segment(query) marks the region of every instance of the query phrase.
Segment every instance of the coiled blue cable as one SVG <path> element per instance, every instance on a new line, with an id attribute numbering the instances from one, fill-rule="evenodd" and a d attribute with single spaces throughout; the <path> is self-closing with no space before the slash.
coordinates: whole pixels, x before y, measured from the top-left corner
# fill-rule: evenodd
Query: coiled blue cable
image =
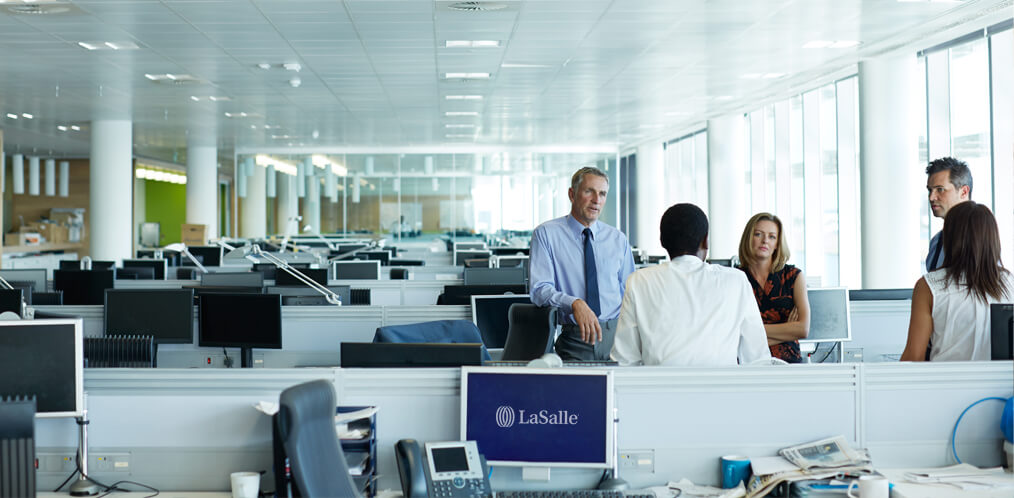
<path id="1" fill-rule="evenodd" d="M 968 406 L 959 416 L 952 431 L 951 438 L 952 453 L 955 459 L 958 464 L 962 463 L 957 454 L 955 444 L 956 432 L 963 417 L 969 410 L 980 403 L 991 400 L 995 400 L 1003 402 L 1007 402 L 1007 398 L 997 397 L 986 397 L 975 402 Z"/>

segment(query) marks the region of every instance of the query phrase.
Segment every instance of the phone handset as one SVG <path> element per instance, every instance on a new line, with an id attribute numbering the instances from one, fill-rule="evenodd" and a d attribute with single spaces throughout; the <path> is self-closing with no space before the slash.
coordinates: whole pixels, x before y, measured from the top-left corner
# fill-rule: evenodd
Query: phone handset
<path id="1" fill-rule="evenodd" d="M 422 452 L 415 440 L 406 439 L 398 441 L 395 447 L 404 498 L 415 498 L 435 496 L 458 498 L 479 498 L 492 496 L 485 460 L 479 453 L 475 441 L 461 441 L 426 443 Z"/>

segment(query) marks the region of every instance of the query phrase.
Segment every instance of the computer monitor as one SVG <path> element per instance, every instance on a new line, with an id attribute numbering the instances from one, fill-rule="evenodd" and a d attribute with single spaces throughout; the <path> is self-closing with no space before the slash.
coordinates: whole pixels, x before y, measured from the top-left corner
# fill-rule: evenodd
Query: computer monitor
<path id="1" fill-rule="evenodd" d="M 332 252 L 331 256 L 335 256 L 367 248 L 370 244 L 362 243 L 348 243 L 346 244 L 340 244 L 337 246 L 337 250 L 333 251 Z"/>
<path id="2" fill-rule="evenodd" d="M 217 272 L 213 273 L 204 273 L 200 275 L 200 281 L 202 286 L 241 287 L 262 287 L 265 279 L 264 274 L 260 272 Z"/>
<path id="3" fill-rule="evenodd" d="M 336 280 L 380 280 L 380 261 L 332 261 L 334 276 Z"/>
<path id="4" fill-rule="evenodd" d="M 733 267 L 732 260 L 730 259 L 707 259 L 707 263 L 721 266 L 726 267 Z"/>
<path id="5" fill-rule="evenodd" d="M 463 281 L 464 285 L 524 285 L 526 281 L 526 276 L 527 272 L 523 266 L 515 267 L 493 268 L 473 268 L 465 267 L 463 270 Z"/>
<path id="6" fill-rule="evenodd" d="M 152 268 L 154 279 L 159 280 L 165 280 L 168 266 L 168 260 L 164 259 L 124 259 L 122 265 L 124 269 L 131 268 Z"/>
<path id="7" fill-rule="evenodd" d="M 7 311 L 14 312 L 20 316 L 22 313 L 22 306 L 24 293 L 24 289 L 16 288 L 14 289 L 0 289 L 0 313 Z"/>
<path id="8" fill-rule="evenodd" d="M 186 249 L 204 266 L 220 266 L 223 254 L 223 248 L 219 246 L 193 246 Z M 181 266 L 194 266 L 191 260 L 184 255 L 181 259 Z"/>
<path id="9" fill-rule="evenodd" d="M 35 396 L 37 400 L 37 417 L 80 417 L 83 413 L 83 321 L 79 319 L 0 321 L 0 397 L 25 396 Z"/>
<path id="10" fill-rule="evenodd" d="M 81 269 L 81 260 L 60 260 L 58 263 L 58 269 L 65 270 L 70 270 Z"/>
<path id="11" fill-rule="evenodd" d="M 225 294 L 209 293 L 201 295 L 199 302 L 199 324 L 198 345 L 202 347 L 237 347 L 242 349 L 242 367 L 247 368 L 252 366 L 252 348 L 282 349 L 281 296 L 272 294 Z"/>
<path id="12" fill-rule="evenodd" d="M 304 285 L 300 286 L 270 286 L 266 287 L 266 293 L 280 295 L 284 297 L 311 297 L 316 296 L 325 297 L 314 289 Z M 350 305 L 351 293 L 349 285 L 331 285 L 326 287 L 339 296 L 343 305 Z M 288 304 L 283 299 L 283 305 Z M 293 305 L 299 304 L 289 304 Z"/>
<path id="13" fill-rule="evenodd" d="M 913 291 L 913 288 L 901 288 L 899 289 L 857 289 L 849 290 L 849 301 L 871 301 L 894 300 L 911 300 Z"/>
<path id="14" fill-rule="evenodd" d="M 106 270 L 54 270 L 54 288 L 64 292 L 64 305 L 104 305 L 105 291 L 114 287 L 114 269 Z"/>
<path id="15" fill-rule="evenodd" d="M 40 293 L 34 291 L 34 283 L 23 281 L 8 281 L 9 284 L 16 289 L 21 289 L 23 294 L 22 296 L 26 305 L 33 305 L 35 295 Z"/>
<path id="16" fill-rule="evenodd" d="M 806 290 L 810 307 L 810 326 L 807 338 L 799 341 L 803 343 L 810 343 L 844 341 L 851 341 L 851 325 L 848 288 L 843 287 L 834 288 L 811 288 Z"/>
<path id="17" fill-rule="evenodd" d="M 493 255 L 500 256 L 515 256 L 522 255 L 526 256 L 530 255 L 530 247 L 494 247 L 489 249 Z"/>
<path id="18" fill-rule="evenodd" d="M 486 250 L 487 248 L 486 244 L 482 242 L 455 242 L 453 247 L 455 251 L 464 250 Z"/>
<path id="19" fill-rule="evenodd" d="M 265 280 L 275 280 L 276 276 L 277 266 L 272 263 L 254 263 L 252 268 L 254 272 L 258 272 L 262 273 Z"/>
<path id="20" fill-rule="evenodd" d="M 340 349 L 340 366 L 344 368 L 385 368 L 448 367 L 475 366 L 482 365 L 483 359 L 482 344 L 474 343 L 368 343 L 342 342 Z"/>
<path id="21" fill-rule="evenodd" d="M 512 285 L 445 285 L 443 293 L 438 299 L 438 304 L 445 305 L 471 305 L 471 296 L 478 295 L 529 295 L 525 285 Z"/>
<path id="22" fill-rule="evenodd" d="M 472 320 L 479 330 L 484 344 L 488 348 L 504 348 L 509 328 L 509 309 L 514 303 L 531 304 L 530 295 L 472 295 L 471 300 Z"/>
<path id="23" fill-rule="evenodd" d="M 366 260 L 375 260 L 380 261 L 382 266 L 390 266 L 390 262 L 392 258 L 390 250 L 364 250 L 357 253 L 355 257 Z"/>
<path id="24" fill-rule="evenodd" d="M 613 423 L 614 395 L 613 376 L 611 370 L 583 369 L 480 368 L 464 367 L 461 373 L 460 439 L 477 441 L 479 450 L 491 465 L 532 467 L 610 468 L 613 461 Z"/>
<path id="25" fill-rule="evenodd" d="M 152 336 L 156 343 L 163 344 L 171 343 L 186 344 L 193 344 L 194 306 L 194 289 L 111 289 L 106 291 L 104 309 L 104 330 L 106 335 Z"/>
<path id="26" fill-rule="evenodd" d="M 139 268 L 116 268 L 116 280 L 154 280 L 155 273 L 153 268 L 145 267 Z"/>
<path id="27" fill-rule="evenodd" d="M 326 286 L 328 283 L 328 271 L 325 267 L 320 269 L 306 268 L 297 270 L 318 284 Z M 287 272 L 279 269 L 276 273 L 275 282 L 275 286 L 306 286 L 306 284 Z"/>
<path id="28" fill-rule="evenodd" d="M 1010 360 L 1014 359 L 1014 304 L 1010 303 L 998 303 L 990 305 L 991 343 L 991 360 Z"/>
<path id="29" fill-rule="evenodd" d="M 464 266 L 466 260 L 473 259 L 489 259 L 491 254 L 488 250 L 455 250 L 454 255 L 454 266 Z"/>
<path id="30" fill-rule="evenodd" d="M 0 277 L 10 282 L 14 281 L 33 282 L 32 290 L 36 292 L 47 292 L 47 269 L 5 269 L 0 271 Z"/>

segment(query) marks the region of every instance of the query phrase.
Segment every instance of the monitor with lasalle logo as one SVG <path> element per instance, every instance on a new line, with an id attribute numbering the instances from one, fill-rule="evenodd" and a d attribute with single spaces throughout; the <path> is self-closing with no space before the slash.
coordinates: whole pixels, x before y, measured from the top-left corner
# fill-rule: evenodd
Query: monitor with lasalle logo
<path id="1" fill-rule="evenodd" d="M 479 450 L 491 465 L 534 467 L 563 467 L 610 468 L 613 460 L 613 421 L 614 394 L 612 370 L 463 367 L 461 380 L 461 440 L 476 440 Z"/>

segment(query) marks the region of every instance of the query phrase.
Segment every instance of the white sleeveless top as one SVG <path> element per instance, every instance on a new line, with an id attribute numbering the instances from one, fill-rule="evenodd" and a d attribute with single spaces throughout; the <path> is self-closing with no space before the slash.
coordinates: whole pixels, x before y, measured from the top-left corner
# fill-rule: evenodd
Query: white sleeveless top
<path id="1" fill-rule="evenodd" d="M 1002 276 L 1009 290 L 1004 299 L 998 300 L 991 297 L 985 301 L 974 295 L 969 295 L 967 287 L 953 283 L 945 286 L 946 269 L 940 269 L 924 275 L 933 297 L 932 313 L 933 329 L 931 337 L 931 361 L 989 361 L 991 356 L 990 325 L 990 304 L 998 302 L 1010 302 L 1014 284 L 1014 277 L 1010 272 Z"/>

